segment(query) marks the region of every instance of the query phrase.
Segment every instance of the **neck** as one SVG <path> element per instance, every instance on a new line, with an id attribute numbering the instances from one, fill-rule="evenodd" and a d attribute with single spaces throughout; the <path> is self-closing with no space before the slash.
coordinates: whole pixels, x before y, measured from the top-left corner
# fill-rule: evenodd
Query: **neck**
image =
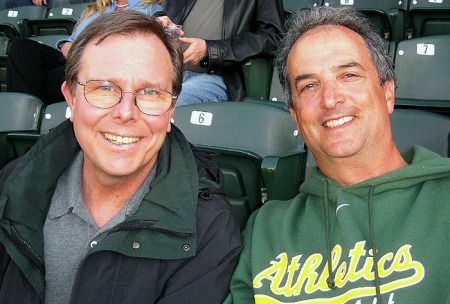
<path id="1" fill-rule="evenodd" d="M 323 174 L 335 180 L 346 187 L 376 177 L 381 176 L 397 169 L 399 169 L 408 165 L 401 155 L 394 143 L 391 147 L 383 152 L 377 153 L 375 152 L 370 155 L 364 156 L 357 155 L 355 156 L 344 158 L 339 158 L 317 159 L 318 165 Z"/>
<path id="2" fill-rule="evenodd" d="M 131 176 L 117 178 L 113 177 L 96 174 L 95 170 L 90 170 L 89 165 L 86 166 L 86 160 L 83 165 L 82 185 L 83 193 L 83 198 L 87 208 L 98 227 L 101 227 L 114 217 L 126 204 L 133 195 L 134 195 L 150 173 L 155 163 L 154 161 L 147 167 L 144 169 Z"/>

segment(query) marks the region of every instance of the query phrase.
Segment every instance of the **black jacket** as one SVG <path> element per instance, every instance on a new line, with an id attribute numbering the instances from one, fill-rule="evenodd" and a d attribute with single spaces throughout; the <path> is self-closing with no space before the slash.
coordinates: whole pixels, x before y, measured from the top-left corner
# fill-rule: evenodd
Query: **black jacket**
<path id="1" fill-rule="evenodd" d="M 220 174 L 216 165 L 204 155 L 193 153 L 191 147 L 179 130 L 173 126 L 159 154 L 156 176 L 136 213 L 125 222 L 117 226 L 89 252 L 77 271 L 74 288 L 72 290 L 71 303 L 206 303 L 220 303 L 228 292 L 228 285 L 241 249 L 239 227 L 233 216 L 231 207 L 220 193 Z M 43 227 L 57 179 L 80 149 L 74 137 L 72 124 L 68 121 L 55 129 L 35 145 L 20 161 L 6 167 L 0 174 L 0 280 L 0 303 L 43 303 L 45 287 L 45 266 L 43 258 Z"/>
<path id="2" fill-rule="evenodd" d="M 229 99 L 234 101 L 242 99 L 245 95 L 245 85 L 242 64 L 245 60 L 256 57 L 269 58 L 273 58 L 277 46 L 283 32 L 284 20 L 284 12 L 283 5 L 281 0 L 224 0 L 223 33 L 223 40 L 207 40 L 208 53 L 208 57 L 201 62 L 201 66 L 209 68 L 209 72 L 219 74 L 223 76 L 227 87 Z M 166 0 L 166 8 L 167 14 L 174 23 L 179 24 L 183 23 L 194 5 L 196 0 Z"/>

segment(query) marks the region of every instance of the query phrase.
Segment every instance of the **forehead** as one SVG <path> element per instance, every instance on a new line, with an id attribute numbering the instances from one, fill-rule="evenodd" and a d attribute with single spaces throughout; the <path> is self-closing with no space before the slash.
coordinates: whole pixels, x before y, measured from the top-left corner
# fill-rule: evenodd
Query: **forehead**
<path id="1" fill-rule="evenodd" d="M 80 59 L 80 74 L 85 74 L 92 79 L 127 78 L 139 79 L 140 78 L 152 78 L 154 81 L 171 79 L 172 71 L 172 66 L 170 56 L 162 41 L 156 36 L 152 34 L 135 34 L 133 35 L 117 35 L 109 36 L 99 43 L 96 39 L 88 43 L 85 48 Z"/>
<path id="2" fill-rule="evenodd" d="M 327 25 L 317 27 L 303 34 L 294 44 L 288 56 L 288 68 L 294 66 L 298 68 L 304 67 L 309 63 L 313 62 L 328 63 L 332 64 L 338 60 L 349 61 L 364 62 L 368 60 L 367 64 L 372 64 L 371 55 L 367 46 L 363 38 L 355 32 L 345 27 L 336 25 Z"/>

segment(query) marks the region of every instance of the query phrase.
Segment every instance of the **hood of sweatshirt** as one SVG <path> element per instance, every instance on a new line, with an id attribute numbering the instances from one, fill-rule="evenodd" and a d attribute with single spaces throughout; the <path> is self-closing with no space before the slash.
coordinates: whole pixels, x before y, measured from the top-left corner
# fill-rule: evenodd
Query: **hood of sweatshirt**
<path id="1" fill-rule="evenodd" d="M 332 290 L 336 288 L 335 278 L 339 269 L 333 268 L 333 228 L 332 219 L 341 207 L 345 207 L 350 204 L 338 203 L 339 199 L 337 196 L 343 193 L 348 193 L 357 198 L 356 204 L 365 205 L 367 214 L 366 221 L 369 234 L 368 240 L 374 265 L 378 265 L 380 258 L 378 251 L 375 217 L 383 214 L 376 214 L 374 203 L 375 198 L 382 195 L 388 191 L 394 191 L 400 193 L 404 189 L 410 188 L 430 180 L 435 180 L 450 177 L 450 162 L 446 159 L 437 154 L 419 146 L 415 146 L 414 148 L 403 154 L 403 158 L 407 161 L 409 165 L 381 176 L 377 177 L 349 186 L 344 186 L 322 174 L 318 168 L 313 169 L 310 176 L 300 188 L 300 192 L 313 195 L 320 198 L 323 202 L 324 217 L 323 222 L 325 229 L 325 239 L 324 250 L 326 250 L 327 268 L 329 275 L 326 282 L 328 286 Z M 378 267 L 372 267 L 375 279 L 376 296 L 379 303 L 381 300 L 381 281 Z M 389 212 L 389 210 L 384 209 L 383 212 Z M 415 202 L 412 197 L 410 202 Z"/>

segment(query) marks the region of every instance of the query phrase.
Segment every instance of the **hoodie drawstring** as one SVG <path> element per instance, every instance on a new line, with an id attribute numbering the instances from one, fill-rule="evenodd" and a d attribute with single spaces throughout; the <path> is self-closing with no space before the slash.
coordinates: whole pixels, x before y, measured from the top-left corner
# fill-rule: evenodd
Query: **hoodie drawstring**
<path id="1" fill-rule="evenodd" d="M 335 275 L 332 269 L 332 260 L 331 239 L 331 235 L 330 218 L 329 211 L 328 192 L 328 188 L 329 182 L 326 180 L 324 180 L 324 201 L 325 225 L 325 232 L 326 240 L 328 267 L 328 271 L 329 275 L 327 279 L 327 284 L 330 289 L 330 290 L 334 290 L 336 288 L 335 281 Z"/>
<path id="2" fill-rule="evenodd" d="M 372 249 L 373 257 L 373 264 L 375 280 L 374 279 L 376 293 L 377 303 L 381 303 L 380 279 L 379 275 L 378 266 L 379 261 L 377 251 L 375 237 L 373 203 L 373 199 L 375 187 L 373 185 L 369 190 L 368 205 L 369 225 L 369 229 L 370 245 Z M 331 291 L 336 288 L 335 279 L 335 274 L 332 268 L 332 260 L 331 237 L 331 230 L 329 209 L 328 192 L 329 182 L 326 180 L 324 180 L 324 201 L 325 227 L 325 231 L 327 254 L 327 261 L 328 271 L 329 275 L 326 282 Z"/>
<path id="3" fill-rule="evenodd" d="M 377 301 L 379 304 L 381 300 L 380 283 L 380 279 L 378 269 L 378 257 L 375 239 L 374 227 L 373 196 L 374 191 L 375 187 L 373 185 L 369 190 L 368 206 L 369 220 L 369 233 L 371 246 L 373 253 L 373 264 L 375 279 L 375 285 Z"/>

